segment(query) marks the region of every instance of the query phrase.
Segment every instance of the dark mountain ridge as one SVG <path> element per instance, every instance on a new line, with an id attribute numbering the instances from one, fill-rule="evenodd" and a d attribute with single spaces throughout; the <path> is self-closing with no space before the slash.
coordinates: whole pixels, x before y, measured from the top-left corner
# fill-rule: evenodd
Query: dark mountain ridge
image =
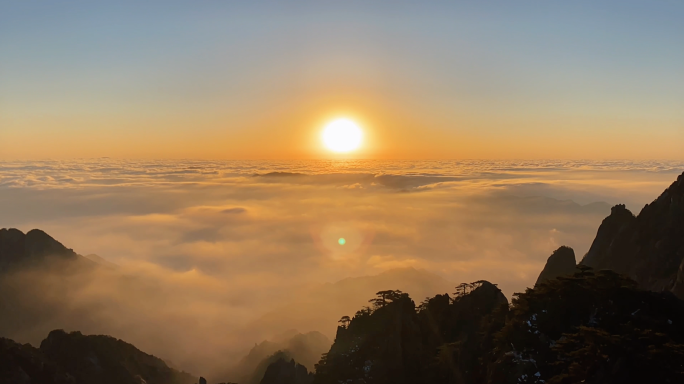
<path id="1" fill-rule="evenodd" d="M 313 373 L 308 372 L 306 368 L 302 365 L 297 363 L 292 358 L 289 362 L 281 358 L 269 365 L 260 382 L 260 384 L 312 384 L 314 376 Z"/>
<path id="2" fill-rule="evenodd" d="M 461 284 L 453 298 L 446 294 L 427 299 L 417 307 L 408 295 L 400 291 L 380 291 L 376 299 L 372 299 L 373 307 L 363 308 L 352 317 L 342 317 L 333 346 L 316 367 L 315 383 L 334 383 L 338 382 L 361 383 L 435 383 L 458 378 L 464 382 L 474 382 L 481 372 L 474 367 L 481 349 L 487 345 L 481 337 L 481 325 L 488 322 L 487 318 L 500 307 L 507 307 L 507 300 L 501 291 L 494 285 L 484 280 L 470 284 Z"/>
<path id="3" fill-rule="evenodd" d="M 0 338 L 0 383 L 5 384 L 31 383 L 40 384 L 191 384 L 197 383 L 197 378 L 187 373 L 177 371 L 168 367 L 161 359 L 143 352 L 123 341 L 109 336 L 99 335 L 83 335 L 79 332 L 67 333 L 61 330 L 54 330 L 42 342 L 39 348 L 35 348 L 28 344 L 22 345 L 7 339 Z"/>
<path id="4" fill-rule="evenodd" d="M 222 380 L 226 378 L 244 384 L 259 384 L 266 370 L 270 364 L 279 360 L 293 360 L 311 371 L 320 359 L 322 354 L 329 350 L 332 343 L 328 338 L 319 332 L 314 331 L 302 334 L 295 331 L 280 340 L 271 341 L 267 340 L 255 345 L 237 364 L 228 371 L 219 375 Z"/>
<path id="5" fill-rule="evenodd" d="M 26 268 L 39 267 L 48 262 L 55 262 L 76 267 L 94 267 L 96 264 L 88 259 L 75 253 L 73 250 L 66 247 L 43 231 L 38 229 L 31 230 L 25 234 L 19 230 L 14 228 L 2 228 L 0 231 L 0 273 Z"/>
<path id="6" fill-rule="evenodd" d="M 652 203 L 646 205 L 636 217 L 623 205 L 618 205 L 612 208 L 611 213 L 602 223 L 598 230 L 597 235 L 588 252 L 580 263 L 598 270 L 608 269 L 624 274 L 635 280 L 642 288 L 655 291 L 670 291 L 684 299 L 684 174 L 683 174 Z"/>

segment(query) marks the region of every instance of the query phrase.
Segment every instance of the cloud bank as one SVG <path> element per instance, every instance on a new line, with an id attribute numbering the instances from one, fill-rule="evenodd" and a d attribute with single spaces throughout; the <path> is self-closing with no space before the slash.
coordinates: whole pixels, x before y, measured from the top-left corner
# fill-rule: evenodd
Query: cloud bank
<path id="1" fill-rule="evenodd" d="M 533 284 L 547 257 L 561 244 L 574 247 L 579 258 L 586 252 L 602 219 L 609 213 L 611 204 L 624 203 L 636 210 L 654 198 L 684 169 L 682 162 L 456 162 L 310 161 L 294 162 L 126 161 L 102 159 L 77 161 L 0 162 L 0 227 L 40 228 L 82 255 L 93 253 L 118 266 L 116 271 L 79 283 L 66 307 L 82 311 L 79 322 L 67 315 L 47 325 L 113 334 L 190 369 L 206 369 L 207 365 L 226 364 L 248 346 L 269 335 L 269 330 L 251 327 L 288 303 L 301 303 L 324 284 L 355 276 L 373 275 L 399 268 L 423 269 L 453 284 L 484 279 L 497 283 L 508 296 Z M 318 330 L 330 336 L 336 324 L 320 323 Z M 22 341 L 35 341 L 35 335 L 26 332 Z"/>

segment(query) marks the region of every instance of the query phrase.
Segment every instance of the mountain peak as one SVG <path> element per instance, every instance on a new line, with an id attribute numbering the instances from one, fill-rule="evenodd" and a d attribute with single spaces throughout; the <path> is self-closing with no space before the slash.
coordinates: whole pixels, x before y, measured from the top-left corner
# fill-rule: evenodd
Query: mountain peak
<path id="1" fill-rule="evenodd" d="M 20 230 L 13 228 L 6 229 L 0 229 L 0 272 L 6 271 L 18 268 L 41 265 L 48 259 L 55 261 L 78 261 L 73 265 L 81 265 L 83 266 L 94 265 L 94 263 L 82 257 L 53 238 L 42 230 L 37 229 L 33 229 L 25 234 Z"/>
<path id="2" fill-rule="evenodd" d="M 668 211 L 673 211 L 680 212 L 684 206 L 684 173 L 679 175 L 676 181 L 671 184 L 659 197 L 649 204 L 644 207 L 638 217 L 648 218 L 665 214 Z"/>
<path id="3" fill-rule="evenodd" d="M 672 291 L 680 297 L 684 296 L 684 172 L 656 199 L 642 209 L 638 216 L 634 217 L 623 205 L 614 206 L 609 217 L 603 220 L 589 251 L 581 263 L 595 269 L 609 269 L 627 275 L 637 281 L 642 288 L 657 291 Z"/>
<path id="4" fill-rule="evenodd" d="M 567 275 L 571 275 L 575 272 L 576 266 L 576 260 L 574 251 L 572 248 L 565 246 L 561 246 L 553 252 L 551 256 L 547 260 L 546 264 L 539 276 L 535 284 L 535 286 L 545 281 L 555 279 L 561 276 Z"/>
<path id="5" fill-rule="evenodd" d="M 309 384 L 313 382 L 314 378 L 313 374 L 307 371 L 306 367 L 297 363 L 292 358 L 288 363 L 284 358 L 280 358 L 269 365 L 266 370 L 259 384 Z"/>
<path id="6" fill-rule="evenodd" d="M 65 257 L 75 257 L 76 255 L 72 250 L 67 248 L 62 244 L 43 231 L 38 229 L 32 229 L 25 235 L 25 248 L 27 256 L 32 257 L 58 256 Z"/>
<path id="7" fill-rule="evenodd" d="M 39 349 L 41 353 L 66 371 L 72 374 L 78 383 L 97 383 L 108 384 L 131 383 L 166 384 L 185 384 L 196 383 L 197 379 L 191 375 L 171 369 L 160 359 L 139 350 L 133 345 L 116 338 L 104 335 L 84 335 L 80 332 L 72 332 L 68 333 L 63 330 L 53 330 L 40 345 Z"/>
<path id="8" fill-rule="evenodd" d="M 619 256 L 615 249 L 620 247 L 625 242 L 614 240 L 623 238 L 627 241 L 630 229 L 636 221 L 636 217 L 626 208 L 624 204 L 618 204 L 611 208 L 611 214 L 603 220 L 597 232 L 597 234 L 589 250 L 580 263 L 596 269 L 610 269 L 607 265 L 612 265 L 619 264 L 617 260 L 603 256 L 609 254 Z"/>
<path id="9" fill-rule="evenodd" d="M 611 212 L 610 216 L 615 217 L 634 217 L 633 213 L 628 209 L 626 208 L 625 204 L 617 204 L 611 208 Z"/>

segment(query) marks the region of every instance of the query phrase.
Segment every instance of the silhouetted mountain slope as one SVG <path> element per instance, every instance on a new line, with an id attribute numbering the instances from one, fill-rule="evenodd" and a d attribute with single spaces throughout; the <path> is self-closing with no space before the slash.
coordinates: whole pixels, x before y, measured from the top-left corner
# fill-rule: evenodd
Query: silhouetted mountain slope
<path id="1" fill-rule="evenodd" d="M 72 250 L 67 248 L 44 232 L 38 229 L 34 229 L 25 234 L 17 229 L 12 228 L 8 229 L 2 228 L 0 231 L 0 273 L 19 268 L 33 267 L 38 266 L 47 261 L 68 262 L 78 263 L 80 265 L 95 265 L 91 261 L 77 254 Z"/>
<path id="2" fill-rule="evenodd" d="M 606 270 L 595 273 L 585 270 L 570 277 L 563 277 L 545 282 L 516 296 L 500 330 L 493 334 L 494 346 L 481 360 L 488 363 L 487 383 L 581 383 L 607 384 L 676 383 L 684 381 L 684 303 L 669 293 L 656 293 L 637 289 L 637 284 L 628 278 Z"/>
<path id="3" fill-rule="evenodd" d="M 382 291 L 373 302 L 374 308 L 364 308 L 352 318 L 343 318 L 334 344 L 318 365 L 314 380 L 318 384 L 346 383 L 439 384 L 572 384 L 576 383 L 607 384 L 684 383 L 684 303 L 669 292 L 657 293 L 638 289 L 636 282 L 614 272 L 605 270 L 594 273 L 586 267 L 581 267 L 576 275 L 548 280 L 516 296 L 510 308 L 501 293 L 494 285 L 484 282 L 459 285 L 453 299 L 448 295 L 438 295 L 425 301 L 416 310 L 409 296 L 398 291 Z"/>
<path id="4" fill-rule="evenodd" d="M 48 359 L 37 349 L 28 344 L 23 345 L 15 342 L 9 339 L 0 338 L 0 384 L 76 384 L 75 379 L 56 364 Z"/>
<path id="5" fill-rule="evenodd" d="M 471 362 L 479 356 L 476 352 L 484 345 L 479 335 L 483 324 L 488 324 L 487 318 L 501 306 L 506 306 L 507 302 L 500 290 L 490 283 L 482 281 L 471 284 L 464 284 L 458 287 L 457 297 L 453 300 L 447 295 L 439 295 L 422 303 L 418 310 L 408 295 L 399 291 L 378 291 L 378 298 L 372 300 L 374 308 L 363 308 L 352 318 L 345 317 L 341 321 L 334 344 L 316 367 L 315 383 L 416 383 L 439 382 L 443 380 L 457 379 L 461 382 L 474 382 L 477 375 Z"/>
<path id="6" fill-rule="evenodd" d="M 287 336 L 281 340 L 271 341 L 264 341 L 254 346 L 247 355 L 240 360 L 230 371 L 224 374 L 218 375 L 220 379 L 228 378 L 229 380 L 247 384 L 260 382 L 268 365 L 280 358 L 287 360 L 294 359 L 302 364 L 306 368 L 313 369 L 315 365 L 320 359 L 322 354 L 328 351 L 332 343 L 329 339 L 319 332 L 314 331 L 303 334 L 295 332 L 293 333 L 288 332 Z"/>
<path id="7" fill-rule="evenodd" d="M 313 381 L 313 374 L 308 372 L 305 366 L 297 363 L 292 358 L 289 362 L 282 358 L 280 358 L 268 366 L 260 383 L 261 384 L 311 384 Z"/>
<path id="8" fill-rule="evenodd" d="M 85 276 L 99 268 L 97 264 L 77 254 L 63 245 L 41 230 L 34 229 L 25 234 L 16 229 L 0 229 L 0 315 L 0 335 L 20 340 L 37 342 L 47 331 L 64 325 L 49 324 L 51 320 L 64 315 L 68 310 L 68 298 L 82 288 L 78 283 L 85 280 L 75 276 Z"/>
<path id="9" fill-rule="evenodd" d="M 540 274 L 535 284 L 535 286 L 545 281 L 557 278 L 560 276 L 566 276 L 573 275 L 576 271 L 576 262 L 574 250 L 571 248 L 566 246 L 562 246 L 553 252 L 553 254 L 548 259 L 544 268 Z"/>
<path id="10" fill-rule="evenodd" d="M 139 350 L 132 345 L 113 337 L 101 335 L 83 335 L 79 332 L 67 333 L 61 330 L 55 330 L 50 333 L 40 346 L 40 350 L 47 358 L 56 363 L 75 378 L 77 384 L 99 383 L 104 384 L 175 384 L 189 384 L 196 383 L 198 379 L 186 373 L 181 373 L 170 368 L 160 359 Z"/>
<path id="11" fill-rule="evenodd" d="M 86 336 L 78 332 L 67 333 L 61 330 L 56 330 L 51 332 L 38 349 L 28 345 L 20 345 L 8 339 L 0 339 L 0 384 L 18 384 L 22 383 L 33 384 L 196 384 L 198 379 L 189 374 L 171 369 L 160 359 L 142 352 L 129 343 L 111 337 L 99 335 Z"/>
<path id="12" fill-rule="evenodd" d="M 624 247 L 625 243 L 629 242 L 631 235 L 631 229 L 637 218 L 623 205 L 617 205 L 611 208 L 611 214 L 604 219 L 597 232 L 596 237 L 591 246 L 589 251 L 584 257 L 581 263 L 598 269 L 606 269 L 611 265 L 618 267 L 624 267 L 619 263 L 620 259 L 616 256 L 621 250 L 616 248 Z"/>
<path id="13" fill-rule="evenodd" d="M 497 314 L 508 307 L 508 300 L 496 286 L 486 281 L 479 281 L 474 283 L 459 285 L 451 302 L 448 295 L 439 295 L 432 299 L 424 301 L 419 308 L 419 316 L 423 333 L 423 341 L 427 354 L 422 357 L 422 364 L 430 368 L 422 375 L 427 382 L 439 382 L 478 383 L 485 374 L 481 368 L 478 360 L 481 355 L 491 347 L 492 340 L 487 340 L 487 330 L 491 328 Z M 435 358 L 429 356 L 437 350 Z"/>
<path id="14" fill-rule="evenodd" d="M 589 251 L 580 264 L 597 269 L 610 269 L 630 276 L 643 288 L 656 291 L 671 291 L 684 299 L 684 213 L 684 173 L 654 201 L 643 208 L 636 218 L 622 205 L 614 206 L 610 216 L 603 221 Z"/>

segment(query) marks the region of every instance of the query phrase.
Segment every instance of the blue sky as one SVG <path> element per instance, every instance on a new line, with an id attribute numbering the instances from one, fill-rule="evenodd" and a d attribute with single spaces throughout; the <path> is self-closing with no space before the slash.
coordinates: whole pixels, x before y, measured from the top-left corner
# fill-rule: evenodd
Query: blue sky
<path id="1" fill-rule="evenodd" d="M 536 2 L 367 2 L 127 2 L 96 4 L 89 2 L 4 2 L 0 3 L 0 122 L 7 147 L 0 146 L 0 157 L 36 157 L 27 142 L 53 156 L 106 154 L 115 156 L 200 157 L 204 147 L 209 157 L 249 157 L 270 151 L 289 159 L 316 155 L 304 143 L 307 129 L 327 114 L 341 109 L 373 124 L 380 144 L 365 156 L 422 158 L 432 151 L 442 157 L 489 157 L 486 142 L 502 151 L 506 142 L 521 142 L 507 157 L 548 157 L 542 147 L 578 136 L 599 144 L 582 157 L 598 157 L 612 135 L 626 135 L 625 147 L 642 143 L 642 152 L 606 152 L 606 157 L 677 157 L 677 150 L 668 143 L 684 138 L 684 69 L 684 3 L 674 1 Z M 129 153 L 120 148 L 131 141 L 149 144 Z M 291 144 L 283 150 L 263 138 L 270 136 Z M 153 150 L 146 150 L 162 134 L 166 141 Z M 58 139 L 63 151 L 48 148 Z M 539 139 L 539 148 L 521 143 Z M 180 149 L 182 141 L 191 141 L 190 149 Z M 243 152 L 230 143 L 254 149 Z M 227 151 L 211 148 L 219 141 Z M 572 153 L 557 151 L 564 158 Z"/>

